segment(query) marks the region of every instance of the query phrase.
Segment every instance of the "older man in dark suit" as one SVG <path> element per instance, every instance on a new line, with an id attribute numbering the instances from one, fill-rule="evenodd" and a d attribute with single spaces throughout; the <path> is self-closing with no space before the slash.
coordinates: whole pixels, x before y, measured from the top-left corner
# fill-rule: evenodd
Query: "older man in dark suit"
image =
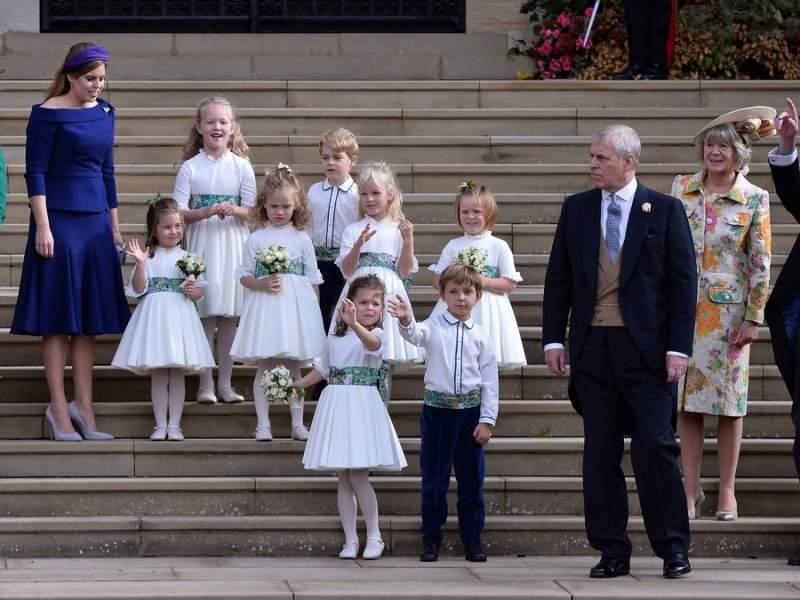
<path id="1" fill-rule="evenodd" d="M 765 315 L 770 330 L 775 361 L 792 398 L 792 418 L 795 429 L 793 453 L 797 472 L 800 476 L 800 380 L 800 343 L 798 323 L 800 319 L 800 239 L 794 245 L 780 273 L 766 306 Z M 780 137 L 779 147 L 769 153 L 768 158 L 776 191 L 783 206 L 800 223 L 800 170 L 795 142 L 795 137 L 798 131 L 798 113 L 791 99 L 786 98 L 787 109 L 777 117 L 775 125 Z M 788 564 L 800 567 L 800 551 L 789 557 Z"/>
<path id="2" fill-rule="evenodd" d="M 663 575 L 671 579 L 689 573 L 689 522 L 677 459 L 679 448 L 674 433 L 677 381 L 684 374 L 692 347 L 697 292 L 695 260 L 689 225 L 679 200 L 647 188 L 634 177 L 641 149 L 637 132 L 624 125 L 609 125 L 592 136 L 589 168 L 595 189 L 570 196 L 565 200 L 555 235 L 545 280 L 543 334 L 546 362 L 551 373 L 565 374 L 565 334 L 568 322 L 571 371 L 569 394 L 574 407 L 583 417 L 585 438 L 583 464 L 585 522 L 590 545 L 603 555 L 590 572 L 590 577 L 614 577 L 630 573 L 631 542 L 626 531 L 629 513 L 625 480 L 621 467 L 624 435 L 631 434 L 631 456 L 646 531 L 655 553 L 664 560 Z"/>

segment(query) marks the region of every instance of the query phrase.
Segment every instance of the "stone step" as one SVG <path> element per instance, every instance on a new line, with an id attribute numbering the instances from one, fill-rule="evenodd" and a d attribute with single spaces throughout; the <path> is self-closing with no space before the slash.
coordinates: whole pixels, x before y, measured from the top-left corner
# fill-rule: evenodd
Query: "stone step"
<path id="1" fill-rule="evenodd" d="M 246 139 L 250 136 L 319 136 L 322 131 L 342 126 L 361 136 L 448 136 L 455 132 L 462 136 L 589 136 L 602 126 L 616 122 L 625 122 L 643 136 L 662 136 L 666 130 L 672 135 L 684 137 L 690 154 L 689 139 L 706 124 L 719 115 L 720 109 L 699 108 L 688 111 L 684 108 L 660 108 L 656 112 L 648 108 L 378 108 L 374 105 L 368 108 L 242 108 L 235 112 Z M 121 136 L 186 136 L 196 117 L 196 107 L 183 107 L 136 108 L 117 106 L 116 135 Z M 30 108 L 0 108 L 0 128 L 6 136 L 24 136 Z M 646 147 L 642 158 L 649 160 Z"/>
<path id="2" fill-rule="evenodd" d="M 391 163 L 529 163 L 534 164 L 551 163 L 555 156 L 562 163 L 587 164 L 590 136 L 452 136 L 359 136 L 359 159 L 361 163 L 373 160 L 381 160 Z M 251 162 L 258 164 L 313 164 L 319 160 L 318 136 L 247 136 Z M 131 135 L 116 137 L 114 155 L 116 165 L 135 164 L 180 164 L 186 136 L 141 136 Z M 696 152 L 689 136 L 643 136 L 641 141 L 648 161 L 656 163 L 677 163 L 694 158 Z M 24 164 L 25 136 L 0 136 L 0 141 L 9 163 Z M 769 151 L 777 144 L 769 139 L 754 145 L 752 163 L 766 162 Z"/>
<path id="3" fill-rule="evenodd" d="M 116 63 L 113 68 L 114 78 L 107 80 L 104 96 L 116 107 L 160 108 L 166 106 L 195 107 L 204 97 L 221 92 L 238 108 L 314 108 L 322 106 L 334 108 L 372 108 L 376 106 L 395 108 L 529 108 L 534 94 L 537 107 L 563 108 L 566 95 L 571 107 L 592 109 L 601 108 L 639 108 L 646 106 L 656 109 L 678 107 L 695 109 L 712 108 L 719 111 L 747 105 L 780 105 L 781 98 L 797 96 L 800 85 L 797 81 L 775 80 L 757 81 L 690 80 L 620 82 L 614 81 L 564 80 L 538 81 L 492 80 L 387 80 L 359 81 L 351 79 L 341 81 L 265 80 L 230 80 L 221 85 L 218 80 L 155 80 L 150 77 L 141 81 L 118 79 Z M 9 72 L 4 75 L 3 86 L 5 106 L 23 108 L 41 102 L 50 79 L 15 79 L 28 75 Z"/>
<path id="4" fill-rule="evenodd" d="M 332 472 L 302 477 L 232 477 L 34 478 L 0 479 L 0 518 L 18 517 L 163 516 L 325 516 L 337 514 L 337 478 Z M 497 477 L 489 475 L 485 478 L 484 493 L 487 516 L 578 516 L 583 514 L 583 493 L 581 477 Z M 796 518 L 795 501 L 800 487 L 796 478 L 738 478 L 736 488 L 740 517 Z M 370 478 L 378 497 L 381 514 L 385 516 L 413 516 L 419 512 L 420 476 L 384 476 L 374 472 Z M 713 518 L 717 499 L 718 481 L 710 478 L 701 481 L 707 499 L 700 519 Z M 629 476 L 627 482 L 631 514 L 641 515 L 635 480 Z M 450 515 L 456 514 L 456 481 L 453 476 L 450 485 L 448 504 Z"/>
<path id="5" fill-rule="evenodd" d="M 266 477 L 308 476 L 312 473 L 304 470 L 301 461 L 305 443 L 277 437 L 272 443 L 258 442 L 251 439 L 188 439 L 181 443 L 155 442 L 144 439 L 121 439 L 106 441 L 71 443 L 37 440 L 0 440 L 0 454 L 4 459 L 0 465 L 0 478 L 91 477 Z M 498 477 L 517 476 L 560 477 L 581 475 L 583 439 L 578 437 L 546 438 L 509 438 L 495 437 L 486 449 L 487 474 Z M 792 452 L 793 439 L 743 439 L 737 474 L 741 477 L 793 479 L 796 475 Z M 400 438 L 409 465 L 401 475 L 418 475 L 419 438 Z M 708 439 L 705 444 L 705 458 L 702 471 L 704 477 L 718 476 L 715 439 Z M 627 477 L 632 475 L 626 445 L 623 469 Z M 387 477 L 401 474 L 387 473 Z"/>
<path id="6" fill-rule="evenodd" d="M 513 438 L 539 438 L 580 437 L 583 433 L 582 422 L 567 399 L 526 398 L 522 399 L 502 398 L 501 403 L 501 417 L 495 430 L 497 436 Z M 255 408 L 250 400 L 238 405 L 201 405 L 193 402 L 193 394 L 188 394 L 182 421 L 183 432 L 188 439 L 214 439 L 218 438 L 247 440 L 252 438 L 255 427 Z M 148 394 L 149 380 L 128 381 L 123 378 L 120 382 L 142 390 L 138 402 L 98 396 L 95 406 L 99 429 L 113 433 L 119 439 L 148 439 L 153 427 L 153 416 Z M 13 402 L 13 396 L 0 403 L 0 439 L 49 439 L 50 429 L 44 417 L 45 403 Z M 790 418 L 791 408 L 789 400 L 751 400 L 748 404 L 748 411 L 743 434 L 745 438 L 789 439 L 795 435 Z M 399 437 L 413 438 L 419 436 L 420 399 L 406 400 L 395 397 L 390 401 L 389 411 Z M 281 406 L 271 408 L 270 415 L 274 435 L 279 438 L 288 437 L 290 430 L 288 411 Z M 422 380 L 419 376 L 412 382 L 395 381 L 395 389 L 413 386 L 415 392 L 423 388 Z M 305 403 L 305 422 L 310 426 L 317 403 L 310 400 Z M 709 417 L 706 424 L 707 436 L 716 436 L 716 420 Z M 249 396 L 249 389 L 242 386 L 241 390 Z M 531 381 L 531 387 L 536 387 L 536 381 Z"/>
<path id="7" fill-rule="evenodd" d="M 392 166 L 396 173 L 401 190 L 407 193 L 452 193 L 465 178 L 479 179 L 496 193 L 518 193 L 522 191 L 540 193 L 575 193 L 592 187 L 586 166 L 570 164 L 397 164 Z M 174 187 L 177 166 L 167 165 L 119 165 L 116 169 L 116 181 L 118 189 L 125 193 L 140 193 L 152 196 L 157 192 L 170 195 Z M 650 187 L 657 190 L 669 191 L 676 175 L 695 172 L 698 165 L 689 163 L 671 164 L 658 164 L 642 163 L 637 170 L 637 175 Z M 769 191 L 774 191 L 768 166 L 764 164 L 754 164 L 747 178 L 753 183 Z M 24 179 L 24 165 L 9 165 L 9 193 L 26 194 Z M 303 185 L 308 186 L 319 180 L 319 165 L 292 165 Z M 257 173 L 263 173 L 267 165 L 255 164 L 254 168 Z"/>
<path id="8" fill-rule="evenodd" d="M 0 545 L 6 558 L 64 557 L 208 556 L 287 556 L 296 557 L 335 556 L 341 547 L 341 525 L 337 516 L 198 516 L 141 516 L 41 517 L 0 518 Z M 487 518 L 483 541 L 489 555 L 568 555 L 595 554 L 586 543 L 584 518 L 580 516 L 491 516 Z M 692 521 L 693 557 L 784 557 L 795 549 L 798 518 L 752 517 L 726 524 L 709 518 Z M 386 557 L 416 555 L 420 550 L 419 517 L 415 516 L 382 516 L 380 522 Z M 628 525 L 634 555 L 651 554 L 641 517 L 632 517 Z M 446 534 L 441 556 L 462 555 L 454 518 L 443 527 Z"/>

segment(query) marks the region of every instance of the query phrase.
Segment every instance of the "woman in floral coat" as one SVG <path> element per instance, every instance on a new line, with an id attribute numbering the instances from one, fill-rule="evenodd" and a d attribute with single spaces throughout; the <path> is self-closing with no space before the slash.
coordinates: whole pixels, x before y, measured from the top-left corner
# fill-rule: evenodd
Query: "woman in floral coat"
<path id="1" fill-rule="evenodd" d="M 698 295 L 693 352 L 685 378 L 679 384 L 678 417 L 686 498 L 690 518 L 698 518 L 705 495 L 700 486 L 700 470 L 704 440 L 704 415 L 718 416 L 717 447 L 720 470 L 719 491 L 716 518 L 724 521 L 735 520 L 738 515 L 734 484 L 741 443 L 748 388 L 750 344 L 757 339 L 768 294 L 771 244 L 769 193 L 753 185 L 745 179 L 751 154 L 750 145 L 761 136 L 771 134 L 775 111 L 767 107 L 753 107 L 734 111 L 715 119 L 695 136 L 694 141 L 704 168 L 694 175 L 677 176 L 671 191 L 684 205 L 694 240 L 698 278 Z"/>

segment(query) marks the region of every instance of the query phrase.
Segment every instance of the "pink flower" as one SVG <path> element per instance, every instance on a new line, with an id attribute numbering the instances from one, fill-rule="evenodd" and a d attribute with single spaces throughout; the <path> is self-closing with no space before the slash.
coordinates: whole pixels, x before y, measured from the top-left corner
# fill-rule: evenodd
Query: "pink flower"
<path id="1" fill-rule="evenodd" d="M 544 62 L 543 60 L 540 60 L 536 61 L 536 67 L 540 70 L 542 70 L 544 67 Z"/>
<path id="2" fill-rule="evenodd" d="M 541 78 L 544 80 L 548 80 L 552 78 L 554 76 L 548 71 L 543 71 L 541 75 Z"/>
<path id="3" fill-rule="evenodd" d="M 544 37 L 551 37 L 553 33 L 553 30 L 549 29 L 546 29 L 544 32 Z"/>
<path id="4" fill-rule="evenodd" d="M 565 55 L 561 57 L 561 69 L 568 72 L 572 70 L 571 60 L 570 57 Z"/>
<path id="5" fill-rule="evenodd" d="M 558 60 L 554 59 L 550 60 L 549 68 L 553 73 L 557 73 L 557 72 L 561 71 L 561 64 Z"/>
<path id="6" fill-rule="evenodd" d="M 552 51 L 552 44 L 551 40 L 547 39 L 537 50 L 541 55 L 545 56 L 549 56 Z"/>
<path id="7" fill-rule="evenodd" d="M 588 18 L 590 18 L 592 16 L 593 12 L 593 7 L 587 7 L 584 12 L 584 15 Z"/>
<path id="8" fill-rule="evenodd" d="M 583 48 L 584 46 L 584 34 L 580 34 L 576 41 L 576 48 Z M 586 41 L 586 43 L 585 48 L 588 49 L 592 47 L 592 43 L 591 39 L 590 39 Z"/>
<path id="9" fill-rule="evenodd" d="M 552 30 L 552 36 L 554 39 L 558 38 L 561 32 L 561 31 L 557 29 L 553 29 L 555 30 Z"/>
<path id="10" fill-rule="evenodd" d="M 566 13 L 562 13 L 558 16 L 557 21 L 558 25 L 562 26 L 563 27 L 569 27 L 571 24 L 571 20 L 570 16 Z"/>

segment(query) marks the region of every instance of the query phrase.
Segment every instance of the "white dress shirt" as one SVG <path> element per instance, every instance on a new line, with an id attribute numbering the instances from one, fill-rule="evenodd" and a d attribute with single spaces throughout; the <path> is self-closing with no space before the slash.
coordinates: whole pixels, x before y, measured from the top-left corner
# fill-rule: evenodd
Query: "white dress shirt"
<path id="1" fill-rule="evenodd" d="M 479 422 L 494 425 L 498 416 L 499 394 L 499 379 L 495 352 L 490 338 L 482 328 L 470 318 L 466 322 L 457 319 L 448 311 L 419 323 L 412 320 L 407 329 L 400 324 L 400 334 L 411 343 L 425 348 L 427 367 L 424 379 L 426 388 L 445 395 L 458 395 L 480 390 L 481 398 Z"/>

